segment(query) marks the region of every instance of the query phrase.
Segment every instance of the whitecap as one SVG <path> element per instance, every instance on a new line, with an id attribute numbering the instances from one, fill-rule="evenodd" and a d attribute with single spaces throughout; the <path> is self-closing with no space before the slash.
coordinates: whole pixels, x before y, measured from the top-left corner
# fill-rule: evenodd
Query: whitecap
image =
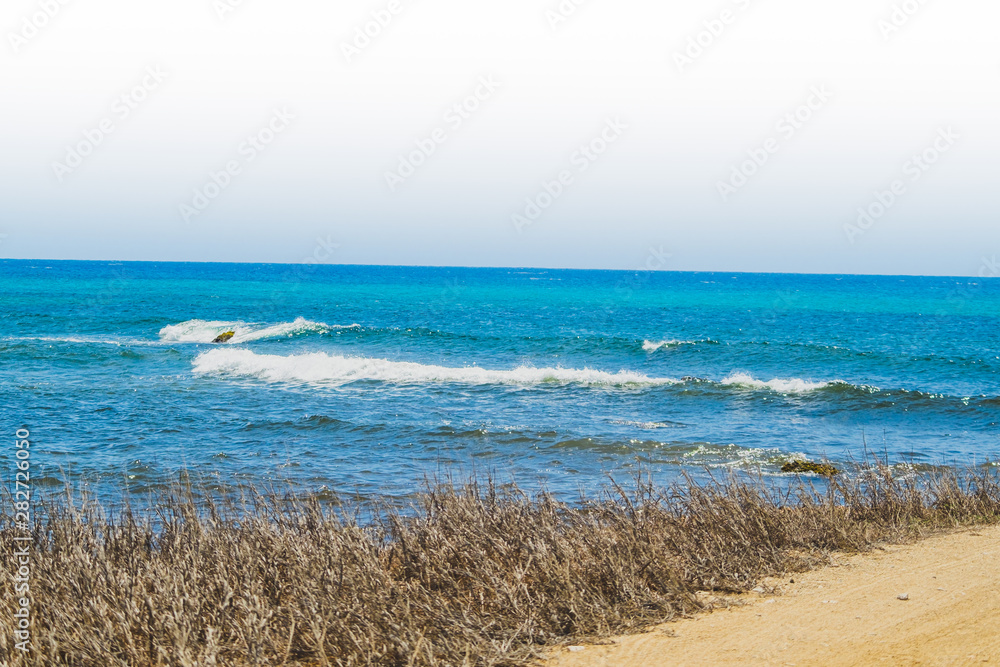
<path id="1" fill-rule="evenodd" d="M 254 378 L 270 382 L 322 384 L 341 384 L 363 380 L 393 383 L 418 383 L 449 382 L 479 385 L 496 384 L 535 385 L 548 383 L 557 384 L 577 384 L 589 386 L 645 386 L 675 384 L 677 380 L 665 378 L 653 378 L 637 372 L 622 370 L 614 373 L 586 368 L 582 369 L 523 366 L 507 370 L 486 369 L 477 366 L 453 367 L 352 356 L 344 356 L 319 352 L 286 356 L 256 353 L 245 349 L 221 348 L 204 352 L 196 357 L 193 363 L 196 374 Z"/>
<path id="2" fill-rule="evenodd" d="M 682 341 L 672 340 L 653 341 L 647 340 L 643 340 L 642 349 L 647 352 L 654 352 L 662 348 L 679 346 Z"/>
<path id="3" fill-rule="evenodd" d="M 611 420 L 610 423 L 617 425 L 630 426 L 641 429 L 650 430 L 665 428 L 675 428 L 682 427 L 685 425 L 674 422 L 661 422 L 647 421 L 625 420 Z"/>
<path id="4" fill-rule="evenodd" d="M 360 328 L 359 324 L 343 325 L 332 325 L 311 321 L 301 317 L 293 321 L 269 325 L 251 324 L 241 321 L 208 321 L 196 319 L 163 327 L 159 333 L 161 341 L 168 342 L 211 343 L 222 333 L 233 331 L 235 335 L 228 343 L 243 343 L 259 340 L 283 338 L 312 333 L 322 333 L 339 329 Z"/>
<path id="5" fill-rule="evenodd" d="M 720 385 L 751 389 L 766 389 L 781 393 L 802 393 L 824 388 L 830 385 L 830 382 L 812 382 L 798 378 L 782 379 L 774 379 L 766 381 L 755 379 L 749 373 L 737 372 L 731 374 L 721 381 Z"/>
<path id="6" fill-rule="evenodd" d="M 681 340 L 669 339 L 656 341 L 648 340 L 644 340 L 642 346 L 643 350 L 651 353 L 661 349 L 666 349 L 673 348 L 685 345 L 695 345 L 701 343 L 716 343 L 713 339 L 697 340 Z"/>

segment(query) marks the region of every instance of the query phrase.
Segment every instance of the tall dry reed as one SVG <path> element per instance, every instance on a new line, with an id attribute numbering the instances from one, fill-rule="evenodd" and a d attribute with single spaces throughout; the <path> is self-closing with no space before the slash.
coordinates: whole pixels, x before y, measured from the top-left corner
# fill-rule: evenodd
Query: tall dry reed
<path id="1" fill-rule="evenodd" d="M 780 491 L 759 480 L 696 485 L 689 481 L 665 489 L 637 481 L 627 492 L 613 483 L 598 500 L 571 505 L 487 483 L 427 490 L 410 513 L 381 509 L 363 527 L 329 504 L 248 490 L 237 500 L 211 500 L 187 491 L 165 495 L 154 510 L 106 512 L 97 504 L 66 498 L 42 507 L 32 546 L 33 649 L 27 656 L 13 649 L 13 594 L 0 599 L 0 659 L 11 665 L 471 665 L 525 664 L 551 644 L 631 629 L 701 610 L 699 591 L 738 592 L 753 588 L 764 576 L 814 567 L 835 551 L 856 551 L 958 525 L 993 522 L 1000 516 L 1000 485 L 993 472 L 939 473 L 917 479 L 898 479 L 885 465 L 875 465 L 819 491 L 804 483 Z M 14 533 L 9 514 L 0 516 L 0 552 L 12 554 Z M 4 567 L 5 589 L 9 594 L 13 567 Z"/>

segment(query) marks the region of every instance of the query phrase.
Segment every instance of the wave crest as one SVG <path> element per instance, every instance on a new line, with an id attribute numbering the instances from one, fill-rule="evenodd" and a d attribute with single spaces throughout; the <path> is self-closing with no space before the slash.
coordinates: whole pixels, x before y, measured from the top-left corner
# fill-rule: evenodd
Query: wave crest
<path id="1" fill-rule="evenodd" d="M 451 367 L 359 357 L 340 356 L 321 352 L 287 356 L 259 354 L 243 349 L 215 349 L 201 353 L 193 362 L 195 373 L 239 377 L 250 377 L 272 382 L 323 384 L 341 384 L 365 380 L 395 383 L 415 383 L 448 382 L 482 385 L 491 384 L 510 384 L 533 385 L 549 383 L 596 386 L 665 385 L 679 382 L 668 378 L 652 378 L 640 373 L 622 370 L 615 373 L 589 369 L 519 367 L 511 370 L 493 370 L 473 366 Z"/>
<path id="2" fill-rule="evenodd" d="M 649 430 L 667 428 L 678 428 L 686 426 L 678 422 L 666 421 L 655 422 L 653 421 L 620 420 L 611 420 L 610 423 L 615 425 L 630 426 L 645 430 Z"/>
<path id="3" fill-rule="evenodd" d="M 717 344 L 717 341 L 711 339 L 697 340 L 677 340 L 671 339 L 669 340 L 662 340 L 658 341 L 644 340 L 642 346 L 643 350 L 651 353 L 661 349 L 668 349 L 678 347 L 685 345 L 710 344 Z"/>
<path id="4" fill-rule="evenodd" d="M 319 334 L 339 329 L 360 328 L 358 324 L 343 326 L 311 321 L 300 317 L 293 321 L 270 325 L 249 324 L 242 321 L 208 321 L 196 319 L 163 327 L 159 332 L 160 340 L 166 342 L 210 343 L 223 332 L 232 331 L 236 333 L 229 343 L 244 343 L 260 340 L 286 338 L 308 334 Z"/>
<path id="5" fill-rule="evenodd" d="M 359 381 L 372 381 L 407 384 L 444 382 L 478 385 L 509 384 L 514 385 L 567 384 L 590 386 L 648 386 L 683 385 L 703 382 L 722 388 L 766 390 L 782 393 L 802 393 L 844 384 L 840 382 L 812 382 L 796 378 L 785 379 L 757 380 L 747 373 L 733 373 L 718 383 L 690 378 L 679 379 L 650 377 L 639 372 L 624 370 L 612 372 L 586 368 L 581 369 L 525 366 L 507 370 L 482 368 L 477 366 L 453 367 L 356 356 L 344 356 L 322 352 L 287 355 L 259 354 L 247 349 L 220 348 L 203 352 L 194 359 L 193 369 L 196 374 L 252 378 L 273 382 L 339 385 Z M 652 421 L 642 426 L 655 426 Z"/>
<path id="6" fill-rule="evenodd" d="M 781 393 L 802 393 L 824 388 L 834 384 L 840 384 L 840 382 L 812 382 L 797 378 L 783 379 L 775 379 L 764 381 L 753 378 L 749 373 L 737 372 L 731 374 L 721 381 L 720 385 L 749 389 L 766 389 Z"/>

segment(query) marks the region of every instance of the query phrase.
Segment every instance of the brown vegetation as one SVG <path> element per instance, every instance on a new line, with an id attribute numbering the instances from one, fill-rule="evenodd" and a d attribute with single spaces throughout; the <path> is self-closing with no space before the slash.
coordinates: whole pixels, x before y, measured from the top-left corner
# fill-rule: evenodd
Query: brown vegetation
<path id="1" fill-rule="evenodd" d="M 699 591 L 745 592 L 769 574 L 813 568 L 834 551 L 856 551 L 961 524 L 994 522 L 1000 514 L 1000 484 L 991 470 L 961 475 L 942 473 L 916 481 L 894 478 L 889 468 L 880 466 L 834 479 L 823 492 L 804 485 L 780 492 L 760 481 L 658 488 L 638 482 L 628 494 L 615 484 L 601 499 L 572 506 L 489 483 L 424 492 L 411 514 L 383 510 L 365 527 L 318 501 L 246 492 L 240 500 L 196 502 L 190 491 L 165 497 L 155 513 L 126 510 L 109 515 L 92 503 L 66 500 L 39 508 L 32 559 L 33 651 L 25 657 L 12 649 L 13 596 L 0 599 L 0 658 L 12 665 L 473 665 L 522 664 L 539 655 L 544 645 L 619 632 L 700 610 Z M 13 552 L 11 516 L 1 514 L 0 551 Z M 10 590 L 11 567 L 4 567 L 5 590 Z"/>

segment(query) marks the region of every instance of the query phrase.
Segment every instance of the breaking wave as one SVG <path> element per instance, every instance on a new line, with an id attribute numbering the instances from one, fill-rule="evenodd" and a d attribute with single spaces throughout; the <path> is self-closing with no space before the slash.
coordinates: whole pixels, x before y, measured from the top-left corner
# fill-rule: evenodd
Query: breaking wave
<path id="1" fill-rule="evenodd" d="M 163 342 L 210 343 L 220 334 L 230 331 L 236 333 L 229 343 L 245 343 L 259 340 L 287 338 L 310 334 L 320 334 L 339 329 L 360 328 L 358 324 L 346 325 L 329 325 L 300 318 L 293 321 L 270 325 L 250 324 L 240 321 L 206 321 L 197 319 L 163 327 L 158 334 Z"/>
<path id="2" fill-rule="evenodd" d="M 675 384 L 680 381 L 667 378 L 652 378 L 638 372 L 620 371 L 616 373 L 587 369 L 521 367 L 509 370 L 494 370 L 474 366 L 452 367 L 320 353 L 313 353 L 287 356 L 259 354 L 243 349 L 216 349 L 201 353 L 194 361 L 194 373 L 236 377 L 250 377 L 272 382 L 282 382 L 324 384 L 340 384 L 363 380 L 399 383 L 451 382 L 480 385 L 499 384 L 533 385 L 546 383 L 600 386 L 660 385 Z"/>
<path id="3" fill-rule="evenodd" d="M 747 373 L 738 372 L 731 374 L 721 381 L 720 385 L 746 389 L 766 389 L 781 393 L 802 393 L 824 388 L 836 384 L 844 384 L 839 381 L 831 382 L 812 382 L 797 378 L 785 379 L 774 379 L 767 381 L 757 380 Z"/>
<path id="4" fill-rule="evenodd" d="M 345 356 L 321 352 L 290 355 L 259 354 L 247 349 L 220 348 L 203 352 L 194 359 L 194 372 L 198 374 L 253 378 L 269 382 L 324 384 L 343 384 L 358 381 L 374 381 L 392 383 L 423 383 L 446 382 L 479 385 L 508 384 L 513 385 L 566 384 L 621 387 L 682 385 L 691 382 L 704 384 L 705 380 L 651 377 L 639 372 L 624 370 L 611 372 L 587 368 L 583 369 L 523 366 L 512 369 L 489 369 L 476 366 L 452 367 L 356 356 Z M 807 392 L 829 386 L 827 382 L 809 382 L 799 379 L 756 380 L 747 374 L 737 373 L 719 382 L 707 381 L 708 385 L 789 393 Z M 645 428 L 660 428 L 668 425 L 654 422 L 642 423 Z"/>
<path id="5" fill-rule="evenodd" d="M 642 346 L 643 350 L 651 353 L 661 349 L 668 349 L 678 347 L 685 345 L 694 345 L 702 343 L 707 344 L 716 344 L 718 342 L 710 339 L 698 340 L 674 340 L 664 340 L 656 341 L 644 340 Z"/>

